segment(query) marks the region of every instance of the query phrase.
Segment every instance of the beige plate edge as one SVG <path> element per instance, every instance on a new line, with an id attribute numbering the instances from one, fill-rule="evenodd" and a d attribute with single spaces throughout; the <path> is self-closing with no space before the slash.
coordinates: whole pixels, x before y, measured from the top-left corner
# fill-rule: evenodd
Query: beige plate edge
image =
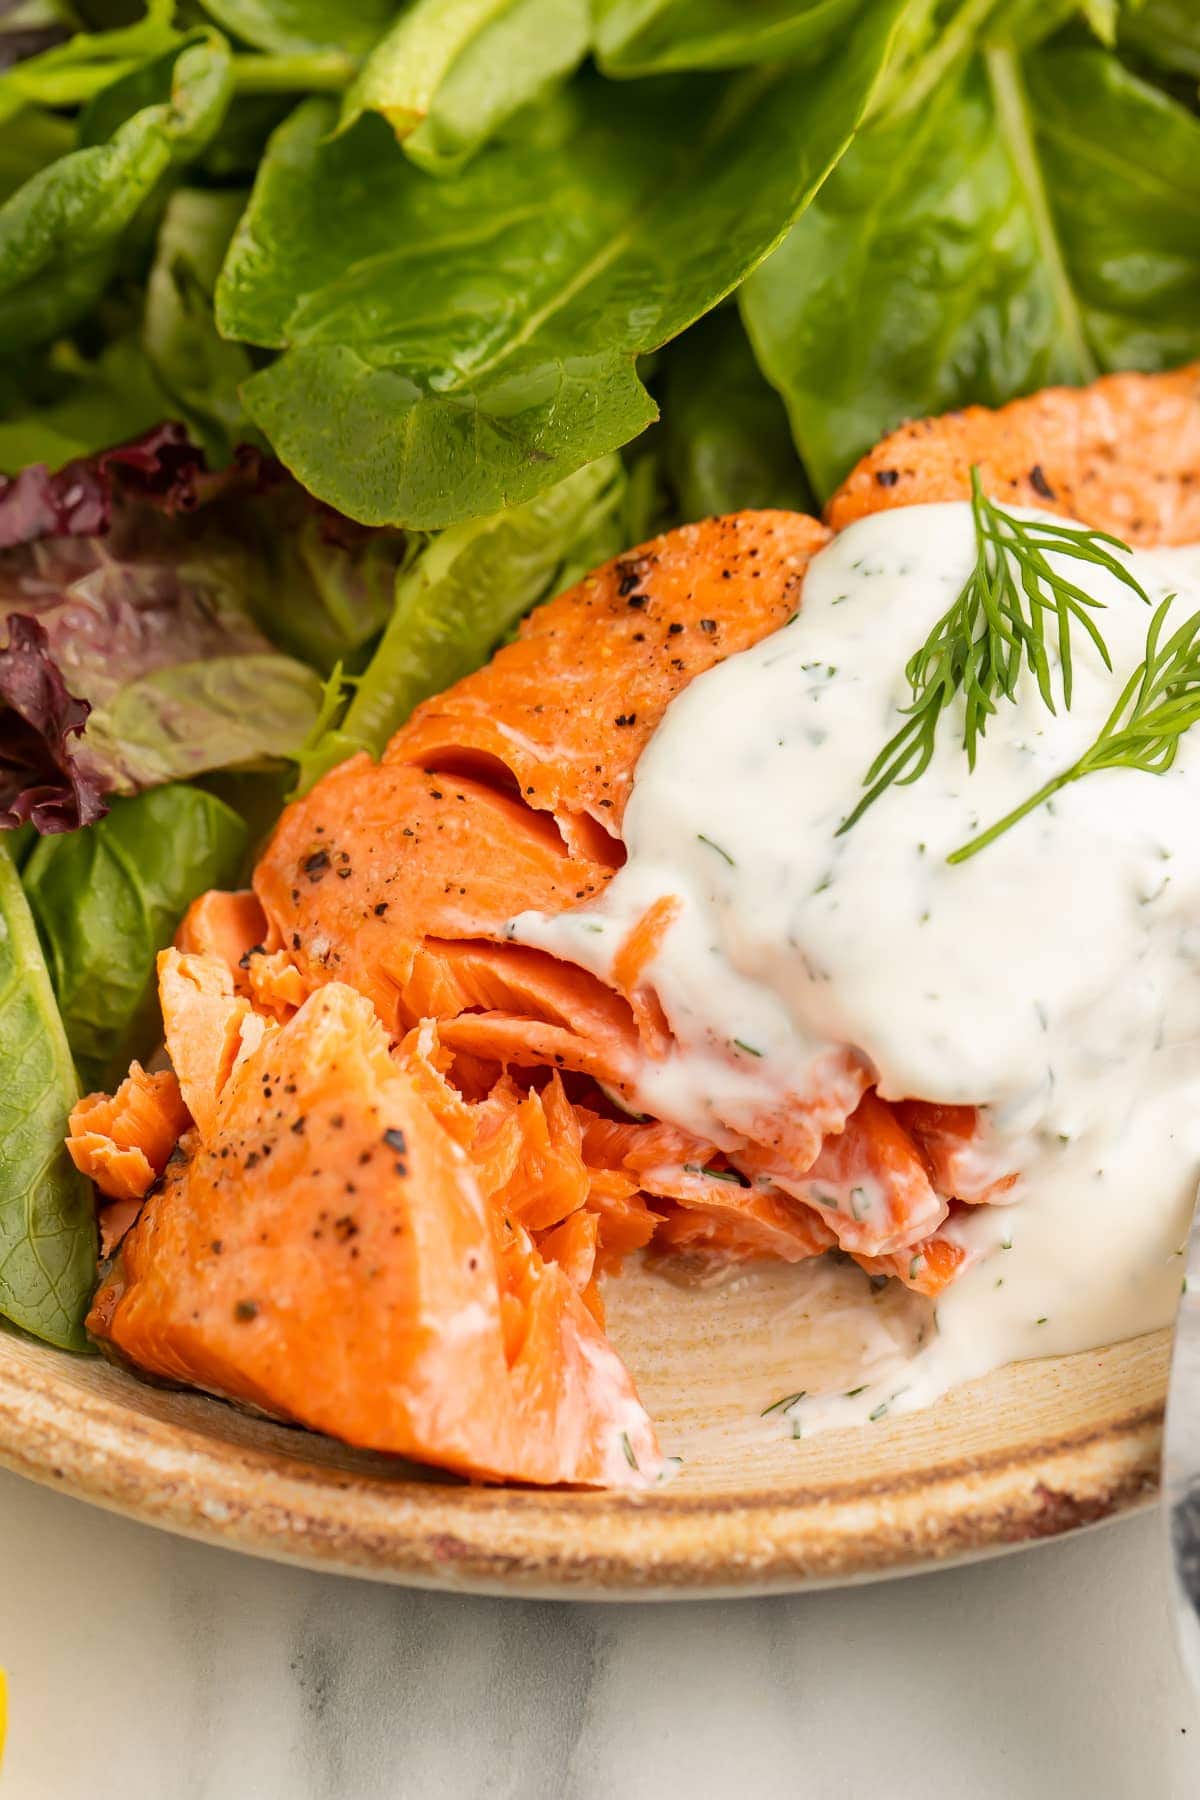
<path id="1" fill-rule="evenodd" d="M 1162 1332 L 1105 1351 L 1001 1371 L 935 1407 L 863 1439 L 855 1432 L 827 1436 L 785 1475 L 750 1456 L 740 1478 L 676 1484 L 643 1496 L 467 1487 L 397 1475 L 385 1461 L 243 1414 L 201 1397 L 151 1388 L 97 1361 L 72 1358 L 7 1334 L 0 1338 L 0 1465 L 131 1518 L 216 1545 L 315 1568 L 408 1585 L 540 1597 L 610 1600 L 782 1592 L 914 1572 L 1039 1542 L 1143 1506 L 1156 1494 L 1168 1333 Z"/>

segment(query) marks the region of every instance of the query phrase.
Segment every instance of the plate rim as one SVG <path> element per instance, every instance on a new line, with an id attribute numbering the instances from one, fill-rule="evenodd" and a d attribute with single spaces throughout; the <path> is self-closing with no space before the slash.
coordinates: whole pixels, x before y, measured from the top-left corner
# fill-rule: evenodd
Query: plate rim
<path id="1" fill-rule="evenodd" d="M 944 1459 L 903 1475 L 866 1475 L 829 1485 L 714 1492 L 657 1489 L 644 1494 L 456 1485 L 336 1467 L 304 1452 L 325 1442 L 297 1430 L 295 1447 L 255 1446 L 131 1408 L 119 1398 L 122 1384 L 143 1385 L 122 1371 L 114 1393 L 84 1390 L 60 1373 L 56 1352 L 30 1361 L 0 1358 L 0 1466 L 124 1516 L 228 1549 L 395 1584 L 527 1597 L 619 1600 L 764 1594 L 914 1573 L 1049 1540 L 1147 1505 L 1157 1495 L 1163 1400 L 1140 1404 L 1106 1420 L 1006 1448 Z M 225 1410 L 223 1403 L 191 1394 L 189 1406 Z M 1131 1342 L 1145 1347 L 1169 1335 L 1162 1331 Z"/>

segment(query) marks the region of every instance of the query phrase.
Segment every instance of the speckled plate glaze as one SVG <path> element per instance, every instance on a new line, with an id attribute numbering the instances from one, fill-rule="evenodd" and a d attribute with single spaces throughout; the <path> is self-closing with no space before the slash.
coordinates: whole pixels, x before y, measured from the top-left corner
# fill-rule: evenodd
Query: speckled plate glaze
<path id="1" fill-rule="evenodd" d="M 761 1410 L 782 1393 L 845 1381 L 861 1351 L 861 1314 L 798 1270 L 764 1266 L 719 1287 L 684 1289 L 641 1270 L 609 1285 L 612 1333 L 632 1366 L 668 1450 L 684 1459 L 676 1479 L 646 1495 L 475 1488 L 248 1415 L 206 1397 L 151 1387 L 97 1359 L 73 1358 L 7 1333 L 0 1336 L 0 1463 L 38 1480 L 142 1521 L 235 1549 L 386 1581 L 454 1590 L 598 1599 L 755 1594 L 899 1574 L 1033 1543 L 1140 1506 L 1155 1494 L 1168 1345 L 1165 1331 L 1092 1353 L 1011 1367 L 963 1388 L 928 1410 L 798 1442 Z"/>

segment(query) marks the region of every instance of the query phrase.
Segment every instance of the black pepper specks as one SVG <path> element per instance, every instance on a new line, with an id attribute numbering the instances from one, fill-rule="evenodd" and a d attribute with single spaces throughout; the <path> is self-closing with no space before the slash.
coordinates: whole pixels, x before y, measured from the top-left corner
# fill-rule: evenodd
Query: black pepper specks
<path id="1" fill-rule="evenodd" d="M 258 1316 L 259 1310 L 258 1303 L 251 1299 L 241 1299 L 236 1302 L 233 1312 L 234 1319 L 238 1322 L 250 1322 Z"/>
<path id="2" fill-rule="evenodd" d="M 899 481 L 899 471 L 891 468 L 875 470 L 875 479 L 878 485 L 885 488 L 894 487 Z"/>
<path id="3" fill-rule="evenodd" d="M 1047 479 L 1040 464 L 1034 464 L 1029 473 L 1029 481 L 1034 490 L 1043 498 L 1052 499 L 1056 498 L 1055 491 Z"/>

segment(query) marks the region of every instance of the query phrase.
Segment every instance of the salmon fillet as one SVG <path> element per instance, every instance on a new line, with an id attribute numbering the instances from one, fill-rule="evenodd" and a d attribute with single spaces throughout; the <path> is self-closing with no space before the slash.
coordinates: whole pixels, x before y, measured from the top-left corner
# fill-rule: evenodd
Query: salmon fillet
<path id="1" fill-rule="evenodd" d="M 965 1206 L 1007 1199 L 1016 1176 L 989 1163 L 976 1109 L 881 1101 L 860 1061 L 839 1052 L 816 1091 L 780 1117 L 745 1120 L 721 1150 L 668 1123 L 620 1116 L 641 1057 L 665 1054 L 671 1034 L 645 970 L 672 916 L 669 903 L 643 919 L 620 951 L 612 984 L 505 938 L 512 915 L 592 904 L 624 860 L 619 830 L 639 757 L 674 697 L 699 674 L 779 628 L 795 612 L 807 563 L 835 531 L 873 510 L 967 496 L 972 464 L 999 501 L 1044 506 L 1146 545 L 1200 539 L 1200 370 L 1122 377 L 904 426 L 861 461 L 818 520 L 770 510 L 685 526 L 615 560 L 533 615 L 488 665 L 417 709 L 377 763 L 355 756 L 285 811 L 245 893 L 198 900 L 160 970 L 167 1040 L 187 1121 L 170 1164 L 157 1143 L 131 1162 L 124 1108 L 92 1117 L 82 1164 L 111 1193 L 161 1171 L 95 1300 L 93 1334 L 137 1366 L 252 1403 L 339 1436 L 490 1479 L 641 1483 L 659 1467 L 652 1430 L 604 1333 L 598 1277 L 644 1245 L 668 1257 L 804 1259 L 839 1244 L 867 1270 L 935 1295 L 964 1267 L 952 1222 Z M 394 1130 L 407 1148 L 388 1162 L 379 1143 Z"/>
<path id="2" fill-rule="evenodd" d="M 995 410 L 980 406 L 906 424 L 883 440 L 859 462 L 826 505 L 826 521 L 836 533 L 861 516 L 893 507 L 968 498 L 971 466 L 978 465 L 984 490 L 1003 506 L 1022 505 L 1062 513 L 1134 545 L 1159 546 L 1200 541 L 1200 363 L 1155 376 L 1127 373 L 1106 376 L 1085 388 L 1049 388 Z"/>

